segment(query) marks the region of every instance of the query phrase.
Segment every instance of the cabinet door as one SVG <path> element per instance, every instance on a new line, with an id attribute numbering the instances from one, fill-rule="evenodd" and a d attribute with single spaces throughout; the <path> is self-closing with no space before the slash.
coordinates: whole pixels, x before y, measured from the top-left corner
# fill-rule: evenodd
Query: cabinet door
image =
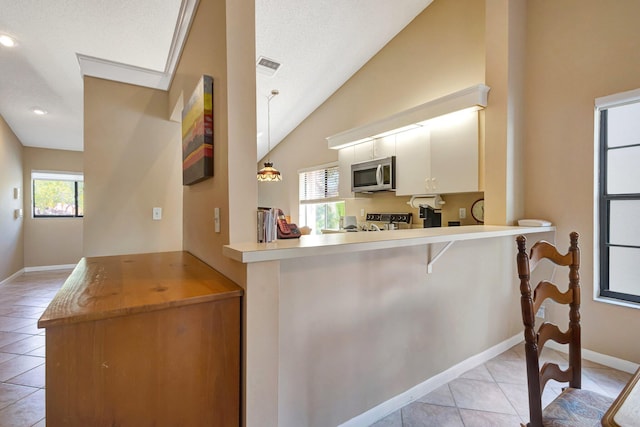
<path id="1" fill-rule="evenodd" d="M 431 161 L 431 185 L 434 192 L 439 194 L 469 192 L 478 191 L 479 136 L 478 119 L 477 111 L 469 113 L 460 113 L 452 117 L 448 117 L 446 121 L 436 122 L 431 127 L 430 153 Z"/>
<path id="2" fill-rule="evenodd" d="M 341 149 L 338 151 L 339 173 L 339 197 L 344 198 L 349 198 L 353 197 L 353 193 L 351 191 L 351 165 L 354 161 L 354 147 L 352 146 Z"/>
<path id="3" fill-rule="evenodd" d="M 354 150 L 354 158 L 353 162 L 357 163 L 358 162 L 368 161 L 373 159 L 373 141 L 365 141 L 367 142 L 360 143 L 353 146 Z"/>
<path id="4" fill-rule="evenodd" d="M 390 157 L 396 155 L 396 135 L 394 134 L 382 138 L 378 138 L 373 141 L 373 158 L 376 159 Z"/>
<path id="5" fill-rule="evenodd" d="M 427 194 L 431 193 L 430 185 L 430 161 L 429 157 L 430 137 L 430 132 L 428 128 L 423 127 L 396 134 L 396 195 L 412 195 Z"/>

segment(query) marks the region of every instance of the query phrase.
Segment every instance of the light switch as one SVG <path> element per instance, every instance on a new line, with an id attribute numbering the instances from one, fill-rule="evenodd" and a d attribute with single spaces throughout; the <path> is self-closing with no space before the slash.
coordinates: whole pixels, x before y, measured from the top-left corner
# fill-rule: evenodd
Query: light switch
<path id="1" fill-rule="evenodd" d="M 220 233 L 220 208 L 216 207 L 215 209 L 214 207 L 214 230 L 216 233 Z"/>
<path id="2" fill-rule="evenodd" d="M 13 190 L 14 199 L 18 199 L 20 198 L 20 194 L 21 192 L 19 187 L 15 187 Z"/>
<path id="3" fill-rule="evenodd" d="M 162 218 L 162 208 L 160 207 L 154 207 L 153 210 L 152 216 L 153 220 L 161 220 Z"/>
<path id="4" fill-rule="evenodd" d="M 23 209 L 15 209 L 14 211 L 14 215 L 16 219 L 23 217 Z"/>

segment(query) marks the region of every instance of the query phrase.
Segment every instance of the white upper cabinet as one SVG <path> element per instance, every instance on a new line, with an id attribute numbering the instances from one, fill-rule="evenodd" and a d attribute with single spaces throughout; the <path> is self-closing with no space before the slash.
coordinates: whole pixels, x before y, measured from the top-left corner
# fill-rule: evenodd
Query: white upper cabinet
<path id="1" fill-rule="evenodd" d="M 424 194 L 428 192 L 427 186 L 430 185 L 431 173 L 430 157 L 429 153 L 430 149 L 430 130 L 425 127 L 421 127 L 396 134 L 396 195 L 411 195 Z"/>
<path id="2" fill-rule="evenodd" d="M 349 198 L 353 197 L 353 193 L 351 191 L 351 164 L 355 162 L 355 146 L 351 146 L 339 150 L 338 154 L 339 170 L 339 197 L 344 198 Z"/>
<path id="3" fill-rule="evenodd" d="M 431 191 L 436 194 L 446 194 L 468 192 L 474 192 L 479 190 L 479 135 L 478 112 L 459 112 L 436 121 L 431 127 L 430 149 L 431 165 Z"/>
<path id="4" fill-rule="evenodd" d="M 446 194 L 478 191 L 479 149 L 478 112 L 463 112 L 427 122 L 424 127 L 407 131 L 397 134 L 396 145 L 396 163 L 397 195 L 442 194 Z"/>

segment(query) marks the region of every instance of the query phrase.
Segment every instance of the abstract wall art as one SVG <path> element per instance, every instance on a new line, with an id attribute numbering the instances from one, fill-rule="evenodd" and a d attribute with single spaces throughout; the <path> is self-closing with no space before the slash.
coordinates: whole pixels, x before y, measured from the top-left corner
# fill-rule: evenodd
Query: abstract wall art
<path id="1" fill-rule="evenodd" d="M 199 81 L 193 94 L 184 108 L 182 114 L 182 144 L 183 166 L 183 185 L 192 185 L 213 176 L 213 78 L 204 74 Z"/>

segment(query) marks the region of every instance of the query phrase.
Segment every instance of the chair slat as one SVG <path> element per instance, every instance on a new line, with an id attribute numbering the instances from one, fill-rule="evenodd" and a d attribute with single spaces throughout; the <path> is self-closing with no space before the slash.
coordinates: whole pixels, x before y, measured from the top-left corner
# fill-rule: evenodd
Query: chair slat
<path id="1" fill-rule="evenodd" d="M 543 240 L 536 243 L 534 245 L 531 249 L 530 257 L 530 269 L 534 270 L 538 262 L 546 258 L 558 265 L 563 266 L 571 265 L 573 256 L 570 252 L 564 255 L 560 254 L 557 250 L 555 246 L 548 242 Z"/>
<path id="2" fill-rule="evenodd" d="M 573 298 L 573 291 L 570 289 L 564 293 L 559 290 L 556 285 L 548 281 L 541 281 L 536 287 L 534 291 L 533 301 L 534 303 L 534 312 L 537 312 L 541 304 L 548 298 L 550 298 L 554 301 L 561 304 L 570 304 Z"/>

